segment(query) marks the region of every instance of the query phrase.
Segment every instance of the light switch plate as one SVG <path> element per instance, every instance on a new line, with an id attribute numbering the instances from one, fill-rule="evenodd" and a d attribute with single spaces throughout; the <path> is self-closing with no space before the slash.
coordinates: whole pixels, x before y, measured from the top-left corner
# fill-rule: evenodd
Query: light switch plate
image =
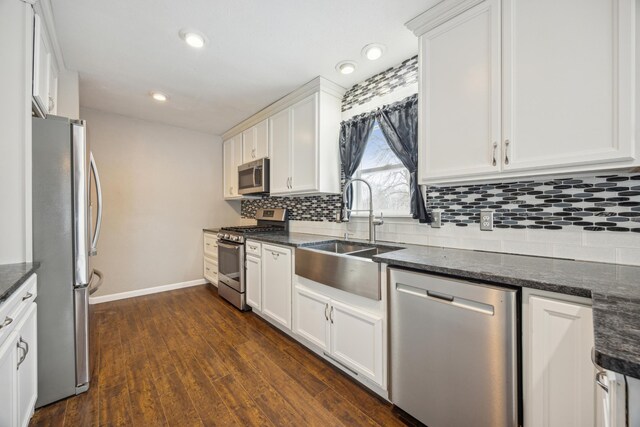
<path id="1" fill-rule="evenodd" d="M 431 214 L 432 218 L 431 227 L 434 228 L 441 228 L 442 224 L 441 219 L 441 215 L 442 211 L 437 209 L 436 210 L 432 210 Z"/>
<path id="2" fill-rule="evenodd" d="M 482 210 L 480 213 L 480 230 L 485 231 L 492 231 L 493 229 L 493 213 L 495 213 L 491 210 Z"/>

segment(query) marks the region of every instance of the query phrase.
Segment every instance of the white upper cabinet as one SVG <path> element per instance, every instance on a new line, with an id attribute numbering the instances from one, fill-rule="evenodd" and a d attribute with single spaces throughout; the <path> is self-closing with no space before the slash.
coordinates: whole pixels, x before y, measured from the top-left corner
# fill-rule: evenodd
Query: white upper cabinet
<path id="1" fill-rule="evenodd" d="M 280 194 L 290 192 L 289 182 L 290 182 L 291 157 L 290 153 L 291 117 L 291 109 L 286 109 L 269 118 L 269 139 L 271 144 L 270 177 L 270 192 L 273 194 Z"/>
<path id="2" fill-rule="evenodd" d="M 338 136 L 339 138 L 340 104 L 337 98 L 322 92 L 316 92 L 270 118 L 270 139 L 272 147 L 271 164 L 271 195 L 327 193 L 336 193 L 340 191 L 339 155 Z"/>
<path id="3" fill-rule="evenodd" d="M 633 90 L 634 84 L 634 0 L 504 0 L 503 16 L 504 118 L 503 124 L 504 170 L 515 170 L 611 162 L 631 160 L 634 154 Z"/>
<path id="4" fill-rule="evenodd" d="M 513 177 L 549 173 L 560 173 L 634 166 L 640 164 L 637 158 L 638 143 L 634 124 L 636 72 L 636 13 L 634 0 L 444 0 L 407 24 L 420 38 L 419 182 L 424 184 Z"/>
<path id="5" fill-rule="evenodd" d="M 223 165 L 224 175 L 223 179 L 224 197 L 226 199 L 236 199 L 241 197 L 238 193 L 238 166 L 242 164 L 243 160 L 242 156 L 243 150 L 243 138 L 242 134 L 239 134 L 223 142 Z"/>
<path id="6" fill-rule="evenodd" d="M 58 70 L 46 29 L 40 16 L 36 14 L 34 16 L 34 37 L 32 87 L 32 95 L 38 107 L 43 114 L 55 114 L 57 110 L 57 100 Z"/>
<path id="7" fill-rule="evenodd" d="M 475 175 L 499 171 L 500 111 L 500 0 L 491 0 L 482 3 L 426 33 L 420 38 L 421 80 L 420 124 L 427 123 L 421 127 L 420 168 L 422 180 L 435 181 L 441 178 Z"/>
<path id="8" fill-rule="evenodd" d="M 243 159 L 242 163 L 246 163 L 269 156 L 269 143 L 268 120 L 266 119 L 256 125 L 242 132 L 243 142 Z"/>
<path id="9" fill-rule="evenodd" d="M 341 101 L 345 90 L 323 78 L 318 77 L 228 131 L 223 137 L 228 141 L 232 135 L 242 135 L 243 154 L 242 163 L 269 156 L 270 160 L 270 194 L 275 195 L 296 195 L 340 193 L 339 129 L 341 118 Z M 225 158 L 224 167 L 229 168 L 229 159 Z M 230 192 L 226 184 L 225 195 Z"/>

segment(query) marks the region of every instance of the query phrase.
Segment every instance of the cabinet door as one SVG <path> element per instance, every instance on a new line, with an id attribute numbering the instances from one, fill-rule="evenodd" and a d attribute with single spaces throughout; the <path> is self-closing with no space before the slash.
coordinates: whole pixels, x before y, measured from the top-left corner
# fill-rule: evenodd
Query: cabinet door
<path id="1" fill-rule="evenodd" d="M 296 287 L 294 295 L 294 332 L 321 348 L 322 350 L 329 351 L 330 330 L 329 321 L 330 299 L 322 295 L 301 287 Z"/>
<path id="2" fill-rule="evenodd" d="M 18 368 L 17 373 L 18 381 L 18 406 L 19 426 L 26 427 L 33 412 L 37 396 L 37 303 L 31 303 L 22 320 L 16 329 L 19 335 L 19 345 L 25 350 L 20 350 L 20 357 L 18 361 Z"/>
<path id="3" fill-rule="evenodd" d="M 19 337 L 14 330 L 0 345 L 0 426 L 15 426 L 18 422 L 18 403 L 17 370 L 18 354 L 17 345 Z"/>
<path id="4" fill-rule="evenodd" d="M 292 191 L 297 192 L 303 192 L 317 190 L 318 186 L 318 110 L 318 94 L 314 94 L 303 100 L 291 107 L 292 111 L 292 134 L 291 151 L 292 155 L 291 166 L 291 183 Z"/>
<path id="5" fill-rule="evenodd" d="M 528 372 L 525 372 L 525 386 L 528 396 L 525 402 L 525 424 L 529 427 L 583 427 L 595 425 L 595 388 L 594 381 L 595 369 L 590 359 L 591 348 L 594 346 L 592 311 L 590 307 L 568 302 L 533 296 L 529 300 L 529 315 L 530 321 L 528 334 L 529 348 L 525 357 L 529 358 Z"/>
<path id="6" fill-rule="evenodd" d="M 270 180 L 270 194 L 285 194 L 290 192 L 289 186 L 290 176 L 290 152 L 291 126 L 291 109 L 286 109 L 269 118 L 269 142 L 271 147 Z"/>
<path id="7" fill-rule="evenodd" d="M 268 118 L 259 123 L 255 127 L 255 142 L 254 146 L 255 150 L 255 158 L 257 159 L 267 157 L 269 156 L 269 141 L 268 122 Z"/>
<path id="8" fill-rule="evenodd" d="M 504 5 L 504 120 L 503 143 L 510 142 L 503 155 L 505 169 L 521 170 L 553 166 L 565 166 L 633 159 L 633 119 L 634 41 L 635 2 L 631 0 L 568 0 L 560 2 L 552 0 L 505 0 Z"/>
<path id="9" fill-rule="evenodd" d="M 331 332 L 330 337 L 331 355 L 337 360 L 380 385 L 383 385 L 383 318 L 332 300 L 330 311 Z"/>
<path id="10" fill-rule="evenodd" d="M 246 163 L 251 161 L 255 159 L 256 137 L 256 127 L 252 127 L 242 132 L 243 159 L 241 163 Z"/>
<path id="11" fill-rule="evenodd" d="M 49 72 L 51 68 L 51 52 L 47 38 L 45 29 L 42 23 L 40 16 L 36 14 L 34 17 L 34 40 L 33 63 L 33 81 L 32 94 L 42 111 L 47 114 L 49 113 L 49 94 L 50 96 L 49 85 L 50 79 Z"/>
<path id="12" fill-rule="evenodd" d="M 237 149 L 236 144 L 237 138 L 233 138 L 223 142 L 223 158 L 224 180 L 224 198 L 232 198 L 237 196 L 238 174 L 237 170 L 238 162 L 241 162 L 241 157 L 237 159 L 238 151 L 243 151 Z M 240 145 L 242 136 L 240 134 Z"/>
<path id="13" fill-rule="evenodd" d="M 501 29 L 500 14 L 500 0 L 488 0 L 420 36 L 421 88 L 420 92 L 419 149 L 419 170 L 421 183 L 433 183 L 441 179 L 461 177 L 499 172 L 500 155 L 499 151 L 500 133 L 500 33 Z"/>
<path id="14" fill-rule="evenodd" d="M 262 312 L 272 319 L 288 329 L 291 329 L 291 299 L 292 287 L 291 250 L 275 246 L 267 245 L 263 245 L 262 255 L 263 271 L 263 275 Z"/>
<path id="15" fill-rule="evenodd" d="M 262 291 L 262 268 L 261 259 L 257 257 L 247 255 L 246 258 L 246 296 L 247 304 L 257 311 L 261 311 Z"/>

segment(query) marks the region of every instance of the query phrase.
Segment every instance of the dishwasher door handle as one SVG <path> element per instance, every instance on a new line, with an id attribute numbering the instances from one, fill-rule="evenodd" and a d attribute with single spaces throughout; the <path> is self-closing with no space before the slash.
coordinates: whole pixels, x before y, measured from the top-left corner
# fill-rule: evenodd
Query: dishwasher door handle
<path id="1" fill-rule="evenodd" d="M 433 291 L 427 291 L 426 294 L 430 297 L 443 300 L 450 302 L 454 302 L 454 297 L 450 295 L 445 294 Z"/>

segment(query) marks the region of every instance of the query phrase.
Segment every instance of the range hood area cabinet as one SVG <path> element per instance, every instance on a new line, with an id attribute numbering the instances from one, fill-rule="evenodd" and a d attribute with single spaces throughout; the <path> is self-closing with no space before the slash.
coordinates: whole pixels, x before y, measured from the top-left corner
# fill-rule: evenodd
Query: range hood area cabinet
<path id="1" fill-rule="evenodd" d="M 636 5 L 634 0 L 542 0 L 445 0 L 409 22 L 406 26 L 419 37 L 419 183 L 428 184 L 514 177 L 534 174 L 576 172 L 628 167 L 640 164 L 634 124 L 634 111 L 636 107 Z"/>
<path id="2" fill-rule="evenodd" d="M 341 102 L 345 89 L 319 76 L 223 134 L 224 199 L 230 200 L 243 198 L 238 194 L 237 171 L 238 165 L 266 156 L 270 157 L 270 194 L 276 196 L 340 193 L 340 164 L 338 139 L 341 116 Z"/>

